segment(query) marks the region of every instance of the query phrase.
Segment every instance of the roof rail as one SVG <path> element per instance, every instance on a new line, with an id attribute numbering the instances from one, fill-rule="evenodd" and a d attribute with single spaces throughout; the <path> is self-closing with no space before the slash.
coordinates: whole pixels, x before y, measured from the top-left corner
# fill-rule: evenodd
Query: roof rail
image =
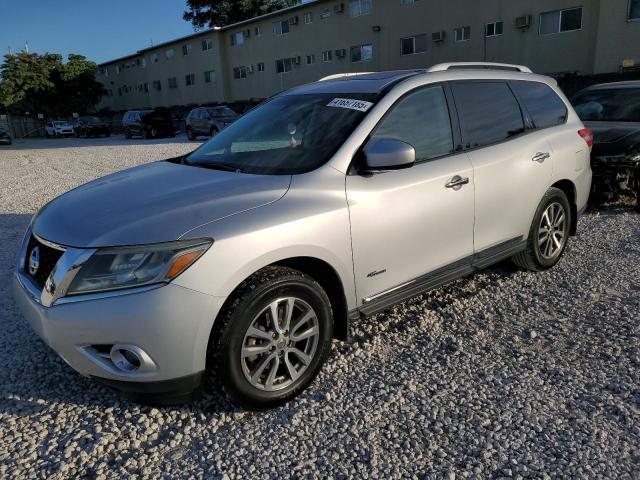
<path id="1" fill-rule="evenodd" d="M 324 77 L 317 81 L 324 81 L 337 79 L 366 74 L 375 73 L 373 72 L 354 72 L 352 73 L 340 73 L 327 76 Z"/>
<path id="2" fill-rule="evenodd" d="M 429 68 L 428 73 L 460 69 L 475 69 L 498 70 L 516 71 L 523 73 L 533 73 L 531 69 L 525 66 L 520 65 L 499 63 L 483 62 L 455 62 L 451 63 L 443 63 L 435 65 Z"/>

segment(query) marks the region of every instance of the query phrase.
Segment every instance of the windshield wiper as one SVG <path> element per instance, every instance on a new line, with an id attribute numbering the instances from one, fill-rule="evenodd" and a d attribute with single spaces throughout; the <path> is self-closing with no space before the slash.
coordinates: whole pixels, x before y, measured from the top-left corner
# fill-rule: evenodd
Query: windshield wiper
<path id="1" fill-rule="evenodd" d="M 196 163 L 189 163 L 190 165 L 205 168 L 234 172 L 239 173 L 243 173 L 242 169 L 238 167 L 222 163 L 216 162 L 198 162 Z"/>

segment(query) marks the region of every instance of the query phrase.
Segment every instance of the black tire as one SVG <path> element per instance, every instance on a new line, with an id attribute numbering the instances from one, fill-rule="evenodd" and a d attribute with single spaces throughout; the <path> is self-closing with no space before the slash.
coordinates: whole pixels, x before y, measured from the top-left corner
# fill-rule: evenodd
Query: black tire
<path id="1" fill-rule="evenodd" d="M 302 392 L 312 381 L 320 370 L 330 351 L 333 332 L 333 319 L 330 301 L 321 286 L 311 278 L 299 271 L 288 268 L 275 266 L 265 268 L 252 275 L 239 286 L 229 299 L 225 307 L 216 320 L 209 343 L 207 369 L 209 383 L 214 387 L 221 387 L 233 402 L 248 408 L 259 409 L 275 407 L 292 399 Z M 312 307 L 316 315 L 319 332 L 315 351 L 305 369 L 297 379 L 287 386 L 279 390 L 269 391 L 253 386 L 245 376 L 241 360 L 241 352 L 247 331 L 262 311 L 276 299 L 285 296 L 290 296 L 305 302 Z M 291 336 L 294 329 L 292 324 Z"/>
<path id="2" fill-rule="evenodd" d="M 192 128 L 187 128 L 186 132 L 188 140 L 191 141 L 195 140 L 196 139 L 196 135 L 194 135 Z"/>
<path id="3" fill-rule="evenodd" d="M 214 127 L 212 127 L 209 133 L 210 137 L 212 137 L 216 136 L 219 132 L 218 128 Z"/>
<path id="4" fill-rule="evenodd" d="M 132 137 L 131 133 L 129 129 L 125 129 L 125 138 L 127 139 L 131 139 Z"/>
<path id="5" fill-rule="evenodd" d="M 532 271 L 542 271 L 550 268 L 556 265 L 562 256 L 566 247 L 570 234 L 572 218 L 571 217 L 571 210 L 568 199 L 562 190 L 555 188 L 550 188 L 545 194 L 536 211 L 529 233 L 527 241 L 526 249 L 512 257 L 512 261 L 518 266 L 524 269 Z M 563 232 L 560 248 L 548 259 L 541 250 L 541 246 L 539 240 L 539 233 L 545 212 L 552 204 L 557 204 L 561 206 L 564 214 L 564 222 L 561 229 L 557 230 Z"/>
<path id="6" fill-rule="evenodd" d="M 153 136 L 154 130 L 152 129 L 144 129 L 143 136 L 145 139 L 149 139 L 154 138 L 154 134 Z"/>

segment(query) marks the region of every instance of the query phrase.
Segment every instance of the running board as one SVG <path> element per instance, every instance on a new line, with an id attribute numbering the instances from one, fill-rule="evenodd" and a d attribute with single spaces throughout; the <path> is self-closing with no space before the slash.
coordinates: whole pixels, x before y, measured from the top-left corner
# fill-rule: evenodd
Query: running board
<path id="1" fill-rule="evenodd" d="M 455 280 L 464 277 L 523 251 L 526 247 L 526 240 L 518 237 L 470 256 L 405 283 L 375 295 L 364 298 L 362 306 L 350 312 L 350 319 L 357 316 L 368 317 L 387 309 L 392 306 L 436 288 Z"/>

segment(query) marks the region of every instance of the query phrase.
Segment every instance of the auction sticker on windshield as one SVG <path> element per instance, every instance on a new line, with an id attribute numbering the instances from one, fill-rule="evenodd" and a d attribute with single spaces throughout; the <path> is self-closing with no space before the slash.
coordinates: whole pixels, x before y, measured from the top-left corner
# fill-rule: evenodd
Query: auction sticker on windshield
<path id="1" fill-rule="evenodd" d="M 373 105 L 373 103 L 360 100 L 343 98 L 335 98 L 326 105 L 332 107 L 351 109 L 360 111 L 365 112 L 369 110 Z"/>

